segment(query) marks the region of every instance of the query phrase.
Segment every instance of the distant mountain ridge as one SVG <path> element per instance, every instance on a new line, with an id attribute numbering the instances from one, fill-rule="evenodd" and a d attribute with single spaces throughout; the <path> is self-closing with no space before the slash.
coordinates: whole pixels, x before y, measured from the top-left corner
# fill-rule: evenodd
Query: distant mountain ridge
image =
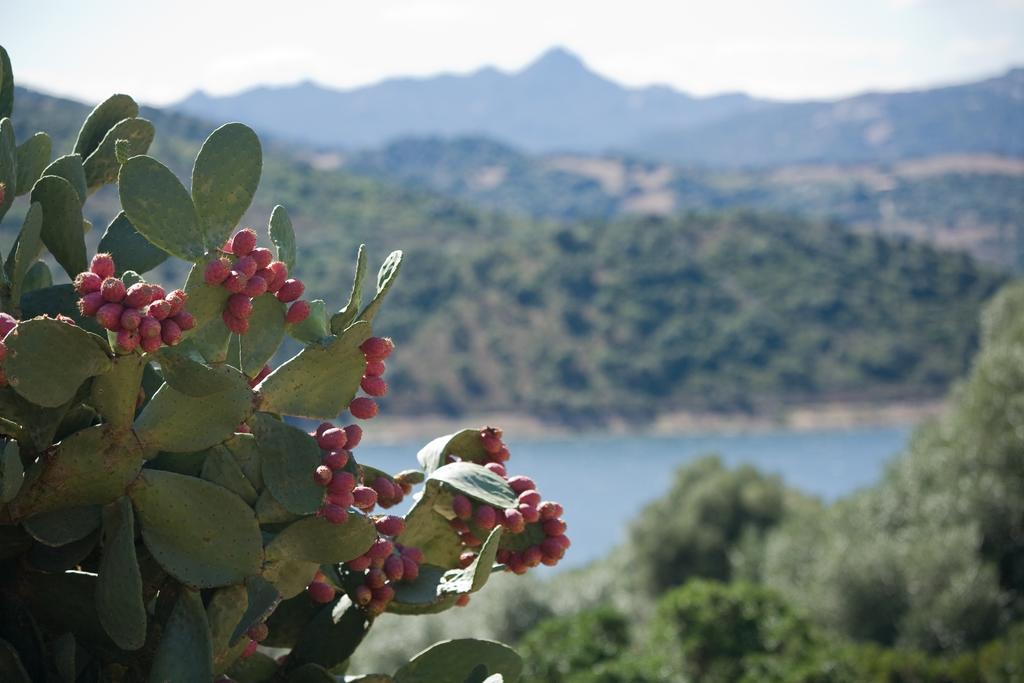
<path id="1" fill-rule="evenodd" d="M 627 88 L 590 70 L 578 56 L 556 47 L 522 70 L 510 73 L 489 67 L 464 75 L 446 74 L 423 78 L 396 78 L 349 90 L 336 90 L 307 81 L 292 86 L 254 88 L 235 95 L 217 97 L 198 91 L 172 108 L 210 120 L 240 119 L 267 134 L 325 148 L 372 148 L 405 136 L 487 136 L 532 152 L 620 152 L 669 161 L 730 167 L 806 163 L 853 163 L 887 161 L 943 154 L 989 154 L 1024 157 L 1024 69 L 1018 68 L 997 77 L 961 85 L 893 93 L 870 93 L 833 101 L 781 103 L 737 93 L 698 98 L 665 86 Z"/>

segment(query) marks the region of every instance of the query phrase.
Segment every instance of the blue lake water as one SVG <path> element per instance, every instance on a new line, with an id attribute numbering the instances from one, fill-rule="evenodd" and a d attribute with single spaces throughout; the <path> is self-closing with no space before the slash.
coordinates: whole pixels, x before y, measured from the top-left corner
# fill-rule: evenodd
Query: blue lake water
<path id="1" fill-rule="evenodd" d="M 905 446 L 911 430 L 906 427 L 789 432 L 785 431 L 742 434 L 715 434 L 673 437 L 628 436 L 593 436 L 537 440 L 508 440 L 511 456 L 509 474 L 529 474 L 537 484 L 544 498 L 562 502 L 573 546 L 559 568 L 581 565 L 606 553 L 624 538 L 629 522 L 645 504 L 668 490 L 676 468 L 706 454 L 718 454 L 727 465 L 752 464 L 767 473 L 779 474 L 787 484 L 829 501 L 879 480 L 886 463 Z M 416 467 L 415 455 L 422 443 L 375 446 L 368 441 L 357 449 L 357 458 L 391 473 Z M 622 501 L 616 490 L 625 479 L 635 486 L 643 481 L 643 496 Z M 618 501 L 613 509 L 616 515 L 612 529 L 607 527 L 608 500 Z"/>

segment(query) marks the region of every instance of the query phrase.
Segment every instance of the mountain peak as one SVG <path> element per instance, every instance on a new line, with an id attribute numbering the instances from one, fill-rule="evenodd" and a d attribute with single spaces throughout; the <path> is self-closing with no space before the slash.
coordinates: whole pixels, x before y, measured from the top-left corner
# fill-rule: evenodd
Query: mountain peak
<path id="1" fill-rule="evenodd" d="M 568 74 L 588 73 L 589 71 L 580 57 L 563 47 L 557 46 L 547 50 L 522 70 L 523 74 L 538 74 L 538 73 L 559 75 Z"/>

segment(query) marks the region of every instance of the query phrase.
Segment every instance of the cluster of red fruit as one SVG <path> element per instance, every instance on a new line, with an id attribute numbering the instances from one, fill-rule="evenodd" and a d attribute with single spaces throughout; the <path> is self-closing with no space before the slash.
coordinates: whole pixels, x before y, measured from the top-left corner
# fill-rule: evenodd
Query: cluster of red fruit
<path id="1" fill-rule="evenodd" d="M 348 408 L 350 413 L 357 419 L 367 420 L 377 416 L 379 409 L 377 404 L 371 397 L 381 397 L 387 393 L 388 386 L 383 377 L 386 367 L 384 362 L 394 349 L 394 343 L 390 338 L 370 337 L 360 345 L 360 349 L 363 353 L 366 365 L 360 384 L 361 388 L 368 396 L 354 398 Z"/>
<path id="2" fill-rule="evenodd" d="M 6 313 L 0 312 L 0 387 L 7 386 L 8 382 L 2 365 L 7 356 L 7 347 L 3 340 L 17 325 L 17 320 L 12 316 Z"/>
<path id="3" fill-rule="evenodd" d="M 521 551 L 499 549 L 496 560 L 514 573 L 521 574 L 540 564 L 554 566 L 561 560 L 570 545 L 569 538 L 565 535 L 566 525 L 562 519 L 563 509 L 559 503 L 543 500 L 533 480 L 525 476 L 508 477 L 504 464 L 510 457 L 509 450 L 501 440 L 502 430 L 486 426 L 480 433 L 481 442 L 489 460 L 483 466 L 506 479 L 510 488 L 517 496 L 517 507 L 500 509 L 481 503 L 475 503 L 461 493 L 453 497 L 452 506 L 455 517 L 448 523 L 458 532 L 461 543 L 469 549 L 460 555 L 460 566 L 467 567 L 475 560 L 477 553 L 474 549 L 480 547 L 483 542 L 477 532 L 485 534 L 501 524 L 506 534 L 517 535 L 525 531 L 528 524 L 539 524 L 545 538 Z"/>
<path id="4" fill-rule="evenodd" d="M 116 345 L 122 352 L 131 352 L 138 348 L 145 352 L 155 352 L 163 344 L 174 346 L 181 340 L 182 334 L 195 326 L 194 317 L 184 309 L 188 297 L 183 290 L 175 290 L 168 294 L 158 285 L 140 282 L 126 287 L 123 281 L 115 276 L 115 263 L 110 254 L 101 253 L 93 257 L 89 271 L 78 274 L 73 284 L 80 297 L 78 307 L 83 316 L 94 317 L 103 328 L 117 334 Z"/>
<path id="5" fill-rule="evenodd" d="M 266 293 L 274 294 L 279 301 L 291 304 L 284 319 L 290 324 L 300 323 L 308 317 L 310 310 L 308 302 L 299 300 L 304 291 L 304 285 L 300 279 L 289 278 L 286 264 L 280 261 L 274 261 L 270 249 L 257 247 L 257 235 L 252 229 L 246 228 L 239 231 L 224 244 L 222 256 L 209 262 L 204 270 L 204 279 L 207 284 L 222 286 L 231 293 L 221 317 L 230 331 L 241 335 L 248 331 L 253 299 Z"/>
<path id="6" fill-rule="evenodd" d="M 378 502 L 378 494 L 373 488 L 359 485 L 355 475 L 346 469 L 351 458 L 351 451 L 361 442 L 362 430 L 358 425 L 350 425 L 344 428 L 335 427 L 331 422 L 325 422 L 320 424 L 313 434 L 321 450 L 321 463 L 313 472 L 314 481 L 325 488 L 324 502 L 317 514 L 335 524 L 342 524 L 348 519 L 348 507 L 355 507 L 365 512 L 371 511 Z"/>

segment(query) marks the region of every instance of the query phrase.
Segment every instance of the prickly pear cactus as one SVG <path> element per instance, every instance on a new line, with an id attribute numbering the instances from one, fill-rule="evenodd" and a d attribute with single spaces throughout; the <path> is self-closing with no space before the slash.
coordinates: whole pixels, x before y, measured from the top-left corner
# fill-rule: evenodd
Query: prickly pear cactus
<path id="1" fill-rule="evenodd" d="M 384 369 L 395 344 L 373 332 L 374 318 L 402 265 L 401 251 L 387 257 L 364 303 L 365 255 L 360 248 L 351 294 L 335 314 L 324 301 L 305 302 L 291 221 L 279 205 L 268 219 L 266 247 L 255 229 L 236 229 L 256 193 L 263 164 L 259 139 L 243 124 L 228 124 L 212 132 L 195 160 L 190 190 L 161 162 L 145 154 L 155 133 L 130 96 L 114 95 L 87 116 L 72 152 L 51 162 L 51 140 L 40 132 L 17 145 L 11 118 L 14 90 L 8 54 L 0 47 L 0 218 L 23 197 L 24 222 L 0 272 L 0 681 L 333 681 L 344 675 L 353 652 L 383 612 L 417 616 L 465 605 L 496 570 L 521 574 L 538 565 L 556 565 L 569 546 L 559 504 L 543 501 L 532 480 L 506 472 L 509 451 L 498 428 L 469 429 L 433 440 L 417 454 L 418 467 L 390 475 L 358 459 L 362 422 L 378 414 L 377 398 L 389 392 Z M 506 645 L 458 639 L 430 647 L 396 672 L 345 679 L 402 683 L 518 680 L 521 661 Z M 82 209 L 90 194 L 106 183 L 117 183 L 122 209 L 107 228 L 96 256 L 87 256 Z M 164 287 L 146 276 L 170 257 L 193 264 L 183 288 Z M 286 336 L 302 344 L 297 354 L 271 368 Z M 323 422 L 307 433 L 300 418 Z M 50 274 L 51 262 L 67 277 Z"/>

